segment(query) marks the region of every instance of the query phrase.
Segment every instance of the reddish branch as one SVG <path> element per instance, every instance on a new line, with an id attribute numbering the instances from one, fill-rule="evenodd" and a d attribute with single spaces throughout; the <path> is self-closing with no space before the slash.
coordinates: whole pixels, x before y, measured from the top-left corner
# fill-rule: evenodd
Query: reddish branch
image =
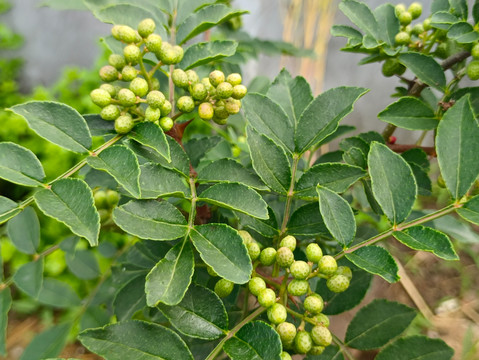
<path id="1" fill-rule="evenodd" d="M 419 148 L 421 149 L 429 155 L 435 157 L 437 156 L 436 152 L 434 147 L 419 146 L 415 145 L 403 144 L 388 144 L 388 147 L 394 151 L 400 153 L 402 153 L 408 150 L 415 148 Z"/>

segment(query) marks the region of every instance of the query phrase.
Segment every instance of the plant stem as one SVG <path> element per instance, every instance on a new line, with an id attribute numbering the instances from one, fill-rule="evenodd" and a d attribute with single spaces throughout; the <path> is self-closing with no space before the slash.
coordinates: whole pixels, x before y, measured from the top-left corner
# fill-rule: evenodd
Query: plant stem
<path id="1" fill-rule="evenodd" d="M 211 360 L 215 359 L 216 356 L 219 355 L 222 350 L 223 346 L 226 341 L 234 336 L 244 325 L 258 316 L 266 310 L 267 309 L 263 307 L 259 307 L 253 312 L 239 323 L 231 330 L 228 333 L 217 345 L 205 360 Z"/>
<path id="2" fill-rule="evenodd" d="M 354 358 L 353 356 L 342 341 L 335 335 L 331 333 L 333 338 L 334 343 L 336 343 L 340 348 L 342 353 L 350 360 L 354 360 Z"/>
<path id="3" fill-rule="evenodd" d="M 293 155 L 293 161 L 290 186 L 288 191 L 283 219 L 281 227 L 280 237 L 285 234 L 287 224 L 289 219 L 289 215 L 291 208 L 292 201 L 294 196 L 294 192 L 295 178 L 298 164 L 300 159 L 300 155 L 296 153 L 294 154 Z"/>
<path id="4" fill-rule="evenodd" d="M 442 209 L 422 217 L 403 224 L 397 225 L 390 229 L 384 232 L 362 242 L 343 251 L 335 256 L 336 260 L 340 258 L 347 254 L 355 251 L 362 247 L 371 245 L 385 239 L 389 237 L 396 231 L 401 231 L 414 226 L 429 222 L 450 213 L 463 206 L 463 204 L 457 202 Z"/>
<path id="5" fill-rule="evenodd" d="M 191 206 L 190 213 L 188 219 L 188 229 L 186 237 L 189 234 L 191 229 L 193 229 L 196 210 L 196 200 L 197 202 L 196 185 L 195 178 L 190 176 L 189 180 L 191 195 Z"/>

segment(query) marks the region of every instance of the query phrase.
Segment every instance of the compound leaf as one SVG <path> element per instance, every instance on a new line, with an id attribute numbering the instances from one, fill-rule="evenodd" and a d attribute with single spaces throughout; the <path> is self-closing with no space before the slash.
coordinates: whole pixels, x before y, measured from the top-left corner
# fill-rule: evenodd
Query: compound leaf
<path id="1" fill-rule="evenodd" d="M 384 248 L 377 246 L 365 246 L 354 251 L 354 252 L 346 254 L 347 259 L 360 268 L 373 274 L 379 275 L 387 281 L 391 283 L 395 282 L 399 280 L 398 271 L 398 267 L 395 261 L 389 252 Z"/>

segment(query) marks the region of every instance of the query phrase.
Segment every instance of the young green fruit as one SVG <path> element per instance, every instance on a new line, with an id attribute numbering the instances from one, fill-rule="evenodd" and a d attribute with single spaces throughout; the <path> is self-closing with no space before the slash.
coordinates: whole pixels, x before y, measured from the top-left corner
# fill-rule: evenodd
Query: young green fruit
<path id="1" fill-rule="evenodd" d="M 266 308 L 268 308 L 272 306 L 276 303 L 276 295 L 273 289 L 266 288 L 259 293 L 258 298 L 258 303 L 262 306 Z"/>
<path id="2" fill-rule="evenodd" d="M 223 125 L 227 124 L 227 118 L 221 118 L 217 116 L 216 115 L 216 111 L 215 114 L 212 120 L 217 124 L 219 125 Z"/>
<path id="3" fill-rule="evenodd" d="M 235 99 L 230 98 L 225 101 L 225 110 L 231 115 L 237 114 L 240 110 L 241 106 L 241 102 L 240 101 Z"/>
<path id="4" fill-rule="evenodd" d="M 195 71 L 193 70 L 187 70 L 186 73 L 188 80 L 189 85 L 191 85 L 191 86 L 199 82 L 199 77 Z"/>
<path id="5" fill-rule="evenodd" d="M 201 101 L 205 99 L 207 96 L 207 91 L 205 87 L 202 83 L 197 83 L 193 85 L 190 92 L 193 99 Z"/>
<path id="6" fill-rule="evenodd" d="M 136 78 L 138 74 L 138 71 L 132 66 L 127 65 L 122 69 L 121 76 L 121 80 L 129 82 Z"/>
<path id="7" fill-rule="evenodd" d="M 401 75 L 406 71 L 406 67 L 400 63 L 397 59 L 388 59 L 383 63 L 382 70 L 382 74 L 387 77 L 390 77 L 396 75 Z"/>
<path id="8" fill-rule="evenodd" d="M 313 341 L 316 345 L 322 346 L 326 346 L 325 347 L 330 345 L 332 341 L 332 337 L 331 333 L 326 327 L 320 326 L 314 326 L 312 330 L 311 331 L 311 337 Z"/>
<path id="9" fill-rule="evenodd" d="M 264 290 L 266 289 L 266 284 L 264 280 L 262 278 L 258 277 L 252 277 L 248 284 L 249 291 L 254 295 L 257 296 Z"/>
<path id="10" fill-rule="evenodd" d="M 239 230 L 238 232 L 242 239 L 244 244 L 247 245 L 252 242 L 254 242 L 254 240 L 250 234 L 247 231 L 243 230 Z"/>
<path id="11" fill-rule="evenodd" d="M 118 72 L 116 68 L 110 65 L 105 65 L 107 66 L 103 66 L 99 71 L 99 73 L 101 80 L 107 82 L 111 82 L 117 80 L 118 80 Z"/>
<path id="12" fill-rule="evenodd" d="M 149 106 L 145 111 L 145 119 L 148 121 L 154 122 L 160 119 L 161 115 L 161 110 L 157 108 L 153 108 Z"/>
<path id="13" fill-rule="evenodd" d="M 184 113 L 189 113 L 193 111 L 195 107 L 194 101 L 192 97 L 188 96 L 183 96 L 179 98 L 177 102 L 177 106 L 178 110 Z"/>
<path id="14" fill-rule="evenodd" d="M 232 291 L 234 287 L 234 283 L 225 279 L 220 279 L 215 285 L 214 290 L 217 295 L 221 298 L 227 297 Z"/>
<path id="15" fill-rule="evenodd" d="M 110 215 L 110 212 L 107 210 L 103 209 L 99 209 L 98 212 L 98 213 L 100 217 L 100 222 L 102 222 L 102 223 L 109 219 Z"/>
<path id="16" fill-rule="evenodd" d="M 320 314 L 324 307 L 324 302 L 321 296 L 317 294 L 313 294 L 311 295 L 310 295 L 304 300 L 303 305 L 306 311 L 310 312 L 312 314 Z"/>
<path id="17" fill-rule="evenodd" d="M 156 25 L 153 19 L 149 18 L 148 18 L 141 21 L 138 26 L 138 32 L 141 37 L 146 38 L 155 31 Z"/>
<path id="18" fill-rule="evenodd" d="M 108 63 L 112 66 L 116 68 L 117 70 L 121 70 L 126 64 L 126 62 L 125 57 L 119 54 L 111 54 L 108 59 Z"/>
<path id="19" fill-rule="evenodd" d="M 418 2 L 412 2 L 408 8 L 408 12 L 411 14 L 412 18 L 412 19 L 416 19 L 420 17 L 422 13 L 422 5 Z"/>
<path id="20" fill-rule="evenodd" d="M 317 345 L 313 345 L 311 349 L 308 353 L 309 354 L 315 356 L 321 355 L 324 352 L 325 348 L 325 347 Z"/>
<path id="21" fill-rule="evenodd" d="M 174 64 L 176 60 L 177 55 L 171 44 L 167 42 L 162 42 L 159 52 L 155 52 L 155 54 L 163 64 L 168 64 L 166 65 Z"/>
<path id="22" fill-rule="evenodd" d="M 471 50 L 471 54 L 474 59 L 478 59 L 479 57 L 479 43 L 478 43 L 474 45 Z"/>
<path id="23" fill-rule="evenodd" d="M 174 45 L 172 49 L 174 56 L 173 64 L 178 64 L 182 60 L 184 55 L 184 51 L 183 48 L 177 45 Z"/>
<path id="24" fill-rule="evenodd" d="M 248 253 L 252 261 L 255 261 L 260 255 L 261 250 L 257 242 L 251 242 L 247 244 L 247 247 Z"/>
<path id="25" fill-rule="evenodd" d="M 226 99 L 230 97 L 233 93 L 233 87 L 230 83 L 226 82 L 221 82 L 216 88 L 216 93 L 218 97 L 222 99 Z"/>
<path id="26" fill-rule="evenodd" d="M 276 331 L 277 331 L 283 344 L 292 342 L 296 336 L 297 332 L 296 326 L 294 324 L 287 322 L 282 322 L 276 327 Z"/>
<path id="27" fill-rule="evenodd" d="M 209 75 L 209 79 L 211 84 L 215 87 L 217 87 L 217 86 L 225 81 L 225 76 L 223 72 L 218 70 L 213 70 Z"/>
<path id="28" fill-rule="evenodd" d="M 284 247 L 282 247 L 277 250 L 276 259 L 276 261 L 280 267 L 286 268 L 290 266 L 294 261 L 294 257 L 293 253 L 290 248 Z"/>
<path id="29" fill-rule="evenodd" d="M 341 275 L 346 276 L 350 281 L 352 278 L 352 272 L 350 268 L 346 266 L 339 266 L 336 271 L 335 274 L 336 275 Z"/>
<path id="30" fill-rule="evenodd" d="M 111 96 L 110 93 L 103 89 L 94 89 L 90 94 L 91 99 L 93 103 L 103 108 L 104 107 L 110 104 L 111 100 Z"/>
<path id="31" fill-rule="evenodd" d="M 260 256 L 260 260 L 261 264 L 266 265 L 264 266 L 269 266 L 273 264 L 275 262 L 276 258 L 277 251 L 272 247 L 269 247 L 262 250 Z"/>
<path id="32" fill-rule="evenodd" d="M 408 45 L 410 42 L 410 36 L 407 32 L 403 31 L 401 31 L 395 35 L 395 43 L 398 45 Z"/>
<path id="33" fill-rule="evenodd" d="M 138 96 L 141 97 L 145 96 L 148 92 L 148 90 L 149 90 L 147 81 L 142 78 L 138 77 L 134 79 L 131 82 L 129 87 L 132 92 Z"/>
<path id="34" fill-rule="evenodd" d="M 116 105 L 115 105 L 112 104 L 105 107 L 101 110 L 100 115 L 102 118 L 102 119 L 111 121 L 114 120 L 120 116 L 120 111 Z"/>
<path id="35" fill-rule="evenodd" d="M 418 36 L 424 32 L 425 31 L 423 25 L 424 24 L 415 24 L 410 32 L 414 35 Z"/>
<path id="36" fill-rule="evenodd" d="M 124 25 L 123 25 L 118 28 L 118 30 L 117 35 L 119 40 L 124 42 L 127 43 L 132 43 L 136 41 L 137 39 L 137 35 L 135 30 L 128 26 Z"/>
<path id="37" fill-rule="evenodd" d="M 133 44 L 130 44 L 124 48 L 123 52 L 126 62 L 132 64 L 130 65 L 134 65 L 138 64 L 141 59 L 141 51 L 139 47 Z"/>
<path id="38" fill-rule="evenodd" d="M 126 134 L 131 131 L 131 130 L 134 126 L 134 122 L 132 118 L 129 116 L 124 115 L 117 118 L 116 118 L 114 126 L 115 127 L 115 131 L 119 134 Z"/>
<path id="39" fill-rule="evenodd" d="M 467 65 L 466 72 L 468 77 L 472 80 L 478 80 L 479 78 L 479 60 L 473 60 Z"/>
<path id="40" fill-rule="evenodd" d="M 108 189 L 106 193 L 106 198 L 108 205 L 110 208 L 115 206 L 118 204 L 120 197 L 119 193 L 116 191 Z"/>
<path id="41" fill-rule="evenodd" d="M 137 101 L 136 95 L 131 90 L 124 88 L 119 91 L 118 95 L 118 99 L 121 105 L 125 107 L 130 107 L 136 104 L 136 99 Z"/>
<path id="42" fill-rule="evenodd" d="M 303 280 L 307 278 L 311 271 L 310 267 L 306 262 L 302 261 L 294 261 L 292 265 L 290 267 L 290 272 L 291 274 L 294 278 L 299 280 Z"/>
<path id="43" fill-rule="evenodd" d="M 94 193 L 94 199 L 95 207 L 98 209 L 104 209 L 108 208 L 107 199 L 107 195 L 105 191 L 101 190 L 98 191 Z"/>
<path id="44" fill-rule="evenodd" d="M 159 124 L 163 131 L 167 132 L 168 131 L 172 129 L 174 125 L 174 122 L 172 118 L 168 117 L 163 117 L 159 119 Z"/>
<path id="45" fill-rule="evenodd" d="M 318 244 L 314 243 L 310 243 L 306 248 L 306 254 L 308 261 L 315 263 L 319 262 L 319 261 L 323 255 L 322 251 Z"/>
<path id="46" fill-rule="evenodd" d="M 320 273 L 326 275 L 332 275 L 336 272 L 337 268 L 337 262 L 332 256 L 326 255 L 322 257 L 318 263 L 318 268 Z"/>
<path id="47" fill-rule="evenodd" d="M 165 100 L 163 104 L 162 104 L 160 108 L 161 112 L 161 116 L 165 116 L 169 115 L 172 109 L 172 107 L 171 103 L 167 100 Z"/>
<path id="48" fill-rule="evenodd" d="M 242 80 L 242 78 L 240 74 L 238 73 L 232 73 L 227 76 L 226 81 L 232 85 L 233 86 L 241 84 Z"/>
<path id="49" fill-rule="evenodd" d="M 400 3 L 395 6 L 395 13 L 397 17 L 402 13 L 406 11 L 406 8 L 404 4 Z"/>
<path id="50" fill-rule="evenodd" d="M 150 34 L 147 38 L 145 42 L 147 49 L 151 52 L 155 54 L 155 55 L 160 53 L 162 44 L 162 39 L 160 35 L 154 34 Z"/>
<path id="51" fill-rule="evenodd" d="M 233 87 L 233 91 L 231 96 L 235 99 L 241 99 L 246 95 L 247 91 L 247 90 L 246 86 L 242 85 L 236 85 Z"/>
<path id="52" fill-rule="evenodd" d="M 294 296 L 300 296 L 304 295 L 308 292 L 309 288 L 309 282 L 306 280 L 301 280 L 293 279 L 288 285 L 287 289 L 290 294 Z"/>
<path id="53" fill-rule="evenodd" d="M 117 92 L 117 91 L 116 87 L 111 84 L 105 83 L 107 84 L 102 84 L 100 87 L 100 89 L 107 91 L 110 95 L 112 97 L 116 96 Z"/>
<path id="54" fill-rule="evenodd" d="M 401 25 L 405 26 L 410 24 L 412 20 L 412 14 L 407 11 L 400 13 L 398 17 L 398 18 Z"/>
<path id="55" fill-rule="evenodd" d="M 219 276 L 214 270 L 211 266 L 207 265 L 206 268 L 209 275 L 213 277 L 217 277 Z"/>
<path id="56" fill-rule="evenodd" d="M 329 327 L 330 323 L 329 318 L 325 315 L 322 313 L 320 313 L 313 317 L 313 319 L 318 325 L 326 327 Z"/>
<path id="57" fill-rule="evenodd" d="M 432 19 L 428 18 L 424 20 L 423 23 L 424 30 L 427 31 L 431 29 L 432 28 L 431 24 L 431 20 Z"/>
<path id="58" fill-rule="evenodd" d="M 150 107 L 158 109 L 159 108 L 163 105 L 166 99 L 164 94 L 158 90 L 154 90 L 149 92 L 146 98 L 147 102 Z"/>
<path id="59" fill-rule="evenodd" d="M 297 245 L 297 241 L 295 237 L 291 235 L 289 235 L 285 237 L 280 241 L 280 247 L 286 247 L 293 251 L 295 250 Z"/>
<path id="60" fill-rule="evenodd" d="M 292 360 L 292 358 L 290 354 L 284 351 L 280 354 L 280 360 Z"/>
<path id="61" fill-rule="evenodd" d="M 286 309 L 282 304 L 276 303 L 267 309 L 267 316 L 270 322 L 274 324 L 279 324 L 283 323 L 286 319 L 287 317 L 287 313 Z"/>
<path id="62" fill-rule="evenodd" d="M 180 69 L 175 69 L 172 73 L 171 75 L 174 85 L 181 88 L 187 88 L 189 84 L 188 77 L 188 76 L 184 70 Z"/>
<path id="63" fill-rule="evenodd" d="M 299 331 L 296 336 L 294 341 L 295 349 L 299 354 L 304 354 L 308 353 L 311 349 L 313 345 L 312 339 L 310 334 L 308 332 L 303 330 L 304 331 Z"/>
<path id="64" fill-rule="evenodd" d="M 214 109 L 212 104 L 208 102 L 203 102 L 205 103 L 201 103 L 198 108 L 198 114 L 201 119 L 206 120 L 210 120 L 213 118 L 214 114 Z"/>
<path id="65" fill-rule="evenodd" d="M 343 292 L 348 289 L 350 282 L 350 281 L 346 276 L 342 275 L 335 275 L 333 276 L 327 280 L 327 288 L 333 292 L 338 293 Z"/>
<path id="66" fill-rule="evenodd" d="M 225 107 L 225 105 L 220 105 L 216 104 L 216 105 L 214 108 L 214 116 L 219 119 L 226 119 L 229 117 L 229 113 L 227 111 Z"/>

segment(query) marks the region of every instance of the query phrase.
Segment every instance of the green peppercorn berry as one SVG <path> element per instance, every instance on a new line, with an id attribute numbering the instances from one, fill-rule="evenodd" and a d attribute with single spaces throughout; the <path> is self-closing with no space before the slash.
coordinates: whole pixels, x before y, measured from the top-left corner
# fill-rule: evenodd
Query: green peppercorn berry
<path id="1" fill-rule="evenodd" d="M 416 19 L 420 17 L 422 13 L 422 5 L 418 2 L 412 2 L 408 8 L 408 12 L 411 14 L 412 18 L 412 19 Z"/>
<path id="2" fill-rule="evenodd" d="M 102 223 L 106 221 L 110 218 L 110 212 L 107 210 L 103 209 L 99 209 L 98 212 L 98 213 L 100 217 L 100 222 L 102 222 Z"/>
<path id="3" fill-rule="evenodd" d="M 172 109 L 172 104 L 167 100 L 165 100 L 163 104 L 162 104 L 160 108 L 161 112 L 161 116 L 165 116 L 169 115 Z"/>
<path id="4" fill-rule="evenodd" d="M 325 347 L 330 345 L 332 341 L 332 336 L 330 331 L 326 327 L 322 326 L 314 326 L 312 330 L 311 331 L 311 335 L 313 342 L 317 345 L 321 346 L 325 346 Z"/>
<path id="5" fill-rule="evenodd" d="M 108 63 L 112 66 L 116 68 L 118 70 L 120 70 L 126 65 L 126 61 L 124 56 L 119 54 L 111 54 L 108 59 Z"/>
<path id="6" fill-rule="evenodd" d="M 212 120 L 214 120 L 212 121 L 219 125 L 223 125 L 227 124 L 227 118 L 222 118 L 218 117 L 215 115 Z"/>
<path id="7" fill-rule="evenodd" d="M 238 73 L 233 73 L 228 75 L 226 81 L 232 85 L 233 86 L 241 84 L 242 80 L 242 78 L 240 74 Z"/>
<path id="8" fill-rule="evenodd" d="M 406 11 L 406 8 L 404 4 L 400 3 L 395 6 L 395 13 L 398 18 L 400 14 Z"/>
<path id="9" fill-rule="evenodd" d="M 292 265 L 290 267 L 290 272 L 295 279 L 303 280 L 307 278 L 311 271 L 311 270 L 310 266 L 305 262 L 300 260 L 298 261 L 294 261 Z"/>
<path id="10" fill-rule="evenodd" d="M 252 277 L 249 282 L 248 285 L 249 290 L 253 295 L 258 296 L 265 288 L 266 290 L 266 284 L 264 280 L 262 278 L 258 277 Z"/>
<path id="11" fill-rule="evenodd" d="M 111 30 L 111 33 L 112 35 L 115 39 L 120 41 L 120 31 L 121 25 L 114 25 Z"/>
<path id="12" fill-rule="evenodd" d="M 174 125 L 174 122 L 172 118 L 168 117 L 161 117 L 159 123 L 160 127 L 166 132 L 170 130 L 171 130 Z"/>
<path id="13" fill-rule="evenodd" d="M 132 64 L 130 65 L 134 65 L 138 64 L 141 59 L 141 52 L 140 48 L 136 45 L 134 44 L 130 44 L 125 47 L 123 52 L 126 62 Z"/>
<path id="14" fill-rule="evenodd" d="M 225 101 L 225 108 L 227 112 L 231 115 L 237 114 L 240 110 L 241 106 L 241 102 L 238 100 L 231 98 L 230 98 Z"/>
<path id="15" fill-rule="evenodd" d="M 350 268 L 346 266 L 339 266 L 336 271 L 335 274 L 336 275 L 341 275 L 346 276 L 350 281 L 352 278 L 352 272 Z"/>
<path id="16" fill-rule="evenodd" d="M 103 81 L 107 82 L 111 82 L 117 80 L 118 80 L 118 72 L 116 68 L 110 65 L 106 65 L 101 68 L 99 72 L 100 77 Z"/>
<path id="17" fill-rule="evenodd" d="M 118 107 L 116 105 L 110 104 L 102 109 L 100 113 L 100 115 L 102 118 L 102 119 L 111 121 L 114 120 L 120 116 L 120 111 Z"/>
<path id="18" fill-rule="evenodd" d="M 311 349 L 313 345 L 313 342 L 310 334 L 306 331 L 303 330 L 298 332 L 294 340 L 294 342 L 295 350 L 300 354 L 304 354 L 308 353 Z"/>
<path id="19" fill-rule="evenodd" d="M 333 292 L 338 293 L 343 292 L 348 289 L 350 282 L 349 278 L 343 275 L 335 275 L 328 279 L 326 284 L 329 290 Z"/>
<path id="20" fill-rule="evenodd" d="M 209 275 L 213 277 L 218 277 L 218 275 L 211 266 L 207 265 L 206 268 Z"/>
<path id="21" fill-rule="evenodd" d="M 214 107 L 214 116 L 218 119 L 226 120 L 229 116 L 229 114 L 226 109 L 224 105 L 220 105 L 219 107 L 218 105 Z"/>
<path id="22" fill-rule="evenodd" d="M 149 92 L 146 98 L 148 105 L 152 108 L 158 109 L 159 108 L 163 105 L 166 99 L 163 93 L 157 90 L 154 90 Z"/>
<path id="23" fill-rule="evenodd" d="M 412 14 L 407 11 L 400 13 L 398 17 L 398 18 L 401 25 L 405 26 L 410 24 L 412 20 Z"/>
<path id="24" fill-rule="evenodd" d="M 108 205 L 110 208 L 115 206 L 118 204 L 120 197 L 118 192 L 113 190 L 108 189 L 106 193 L 106 198 Z"/>
<path id="25" fill-rule="evenodd" d="M 163 64 L 168 64 L 166 65 L 174 64 L 176 60 L 177 55 L 175 51 L 174 52 L 173 47 L 170 43 L 166 42 L 162 42 L 159 52 L 155 52 L 155 54 Z"/>
<path id="26" fill-rule="evenodd" d="M 297 331 L 296 327 L 294 324 L 287 322 L 282 322 L 276 327 L 276 331 L 277 331 L 280 337 L 282 343 L 290 343 L 295 340 L 293 339 L 296 337 Z"/>
<path id="27" fill-rule="evenodd" d="M 424 30 L 427 31 L 431 29 L 432 28 L 431 24 L 431 20 L 432 19 L 428 18 L 424 20 L 423 23 Z"/>
<path id="28" fill-rule="evenodd" d="M 261 250 L 259 245 L 255 242 L 250 242 L 247 246 L 248 253 L 252 261 L 255 261 L 260 255 Z"/>
<path id="29" fill-rule="evenodd" d="M 395 35 L 395 43 L 398 45 L 406 45 L 410 43 L 410 36 L 407 32 L 403 31 L 401 31 Z"/>
<path id="30" fill-rule="evenodd" d="M 174 64 L 178 64 L 182 60 L 184 55 L 184 51 L 182 47 L 177 45 L 175 46 L 173 46 L 172 50 L 174 54 L 175 57 L 173 61 Z"/>
<path id="31" fill-rule="evenodd" d="M 195 71 L 193 70 L 187 70 L 186 73 L 188 80 L 189 85 L 193 85 L 199 82 L 199 77 Z"/>
<path id="32" fill-rule="evenodd" d="M 187 88 L 189 84 L 188 79 L 186 72 L 181 69 L 176 69 L 172 72 L 171 77 L 175 86 L 182 88 Z"/>
<path id="33" fill-rule="evenodd" d="M 312 314 L 320 314 L 324 307 L 324 302 L 321 296 L 317 294 L 313 294 L 311 295 L 310 295 L 304 300 L 303 305 L 306 311 L 310 312 Z"/>
<path id="34" fill-rule="evenodd" d="M 233 145 L 231 149 L 232 153 L 233 158 L 234 157 L 238 157 L 241 153 L 241 149 L 238 146 L 234 145 Z"/>
<path id="35" fill-rule="evenodd" d="M 225 76 L 223 72 L 219 70 L 213 70 L 209 75 L 209 79 L 211 84 L 215 87 L 224 82 L 225 82 Z"/>
<path id="36" fill-rule="evenodd" d="M 104 209 L 108 208 L 107 199 L 107 195 L 105 191 L 101 190 L 98 191 L 94 193 L 94 199 L 95 207 L 98 209 Z"/>
<path id="37" fill-rule="evenodd" d="M 234 287 L 234 283 L 228 280 L 224 279 L 220 279 L 215 285 L 214 290 L 217 295 L 221 298 L 227 297 L 232 291 Z"/>
<path id="38" fill-rule="evenodd" d="M 406 68 L 405 66 L 400 63 L 397 59 L 393 58 L 391 59 L 387 59 L 384 63 L 382 67 L 382 74 L 387 77 L 390 77 L 394 75 L 401 75 L 405 72 Z"/>
<path id="39" fill-rule="evenodd" d="M 323 255 L 322 251 L 318 244 L 314 243 L 310 243 L 306 248 L 306 256 L 308 260 L 309 261 L 315 263 L 319 262 L 319 261 Z"/>
<path id="40" fill-rule="evenodd" d="M 258 301 L 260 305 L 266 308 L 268 308 L 272 306 L 276 303 L 276 296 L 275 291 L 269 288 L 266 288 L 259 293 L 258 297 Z"/>
<path id="41" fill-rule="evenodd" d="M 294 296 L 300 296 L 304 295 L 308 292 L 309 286 L 309 282 L 306 280 L 301 280 L 293 279 L 288 285 L 287 289 L 290 294 Z"/>
<path id="42" fill-rule="evenodd" d="M 247 231 L 243 230 L 239 230 L 238 232 L 242 239 L 244 244 L 247 246 L 250 243 L 255 241 L 252 237 Z"/>
<path id="43" fill-rule="evenodd" d="M 287 316 L 287 310 L 282 304 L 276 303 L 275 304 L 268 308 L 267 311 L 267 316 L 270 322 L 274 324 L 280 324 L 284 322 L 286 320 Z"/>
<path id="44" fill-rule="evenodd" d="M 246 86 L 242 85 L 235 85 L 233 88 L 233 92 L 231 96 L 235 99 L 241 99 L 246 95 L 247 91 L 247 90 Z"/>
<path id="45" fill-rule="evenodd" d="M 137 98 L 135 94 L 131 90 L 124 88 L 119 91 L 118 95 L 118 99 L 121 105 L 125 107 L 130 107 L 136 104 Z"/>
<path id="46" fill-rule="evenodd" d="M 326 255 L 322 257 L 318 263 L 318 269 L 321 274 L 328 275 L 332 275 L 336 272 L 337 268 L 337 263 L 333 256 L 327 255 Z"/>
<path id="47" fill-rule="evenodd" d="M 474 59 L 479 59 L 479 43 L 477 43 L 472 47 L 471 52 L 471 54 Z"/>
<path id="48" fill-rule="evenodd" d="M 440 174 L 437 179 L 437 185 L 441 188 L 446 188 L 446 184 L 444 179 Z"/>
<path id="49" fill-rule="evenodd" d="M 216 93 L 219 98 L 226 99 L 230 97 L 233 93 L 233 87 L 230 83 L 226 82 L 221 82 L 216 88 Z"/>
<path id="50" fill-rule="evenodd" d="M 276 258 L 277 251 L 272 247 L 267 247 L 261 251 L 260 257 L 260 261 L 262 265 L 268 266 L 272 265 L 275 262 Z"/>
<path id="51" fill-rule="evenodd" d="M 109 92 L 103 89 L 94 89 L 90 94 L 91 99 L 93 103 L 103 108 L 104 107 L 110 104 L 111 100 L 111 96 Z"/>
<path id="52" fill-rule="evenodd" d="M 145 43 L 148 50 L 156 55 L 157 53 L 159 54 L 161 50 L 162 40 L 161 36 L 156 34 L 150 34 L 146 39 Z"/>
<path id="53" fill-rule="evenodd" d="M 193 111 L 195 107 L 194 101 L 192 97 L 188 96 L 183 96 L 179 98 L 176 105 L 177 105 L 178 110 L 184 113 L 189 113 Z"/>
<path id="54" fill-rule="evenodd" d="M 201 101 L 205 99 L 207 96 L 207 91 L 205 87 L 202 83 L 197 83 L 193 85 L 190 92 L 193 99 Z"/>
<path id="55" fill-rule="evenodd" d="M 154 122 L 160 119 L 161 115 L 161 110 L 157 108 L 153 108 L 149 106 L 148 106 L 145 111 L 145 119 L 148 121 Z"/>
<path id="56" fill-rule="evenodd" d="M 127 65 L 122 69 L 121 76 L 121 80 L 129 82 L 136 78 L 138 74 L 138 71 L 132 66 Z"/>
<path id="57" fill-rule="evenodd" d="M 141 37 L 146 38 L 155 31 L 156 25 L 153 19 L 149 18 L 146 18 L 139 23 L 138 28 L 138 32 Z"/>
<path id="58" fill-rule="evenodd" d="M 205 103 L 201 103 L 198 108 L 198 114 L 201 119 L 206 120 L 211 120 L 213 117 L 214 113 L 214 109 L 212 104 L 208 102 L 203 102 Z"/>
<path id="59" fill-rule="evenodd" d="M 131 91 L 133 91 L 137 96 L 141 97 L 145 96 L 148 92 L 149 89 L 147 81 L 145 79 L 138 77 L 136 77 L 136 78 L 132 80 L 129 87 Z"/>
<path id="60" fill-rule="evenodd" d="M 284 351 L 280 354 L 280 360 L 292 360 L 292 358 L 290 354 Z"/>
<path id="61" fill-rule="evenodd" d="M 315 356 L 320 355 L 324 352 L 325 348 L 325 347 L 317 345 L 313 345 L 311 349 L 308 353 L 309 354 Z"/>
<path id="62" fill-rule="evenodd" d="M 280 247 L 286 247 L 293 251 L 296 249 L 297 241 L 295 237 L 291 235 L 289 235 L 285 237 L 280 241 Z"/>
<path id="63" fill-rule="evenodd" d="M 318 325 L 326 327 L 329 327 L 330 323 L 329 319 L 325 314 L 321 313 L 313 317 L 313 319 Z"/>
<path id="64" fill-rule="evenodd" d="M 119 134 L 126 134 L 131 131 L 131 130 L 134 126 L 134 122 L 132 118 L 129 116 L 123 115 L 118 117 L 115 121 L 114 125 L 115 127 L 115 131 Z"/>
<path id="65" fill-rule="evenodd" d="M 117 90 L 114 85 L 108 84 L 102 84 L 100 87 L 100 89 L 107 91 L 110 95 L 112 97 L 116 96 L 117 92 Z"/>
<path id="66" fill-rule="evenodd" d="M 423 25 L 424 24 L 415 24 L 412 29 L 411 32 L 413 34 L 417 36 L 418 36 L 424 32 L 425 31 Z"/>
<path id="67" fill-rule="evenodd" d="M 277 250 L 276 259 L 276 261 L 280 267 L 286 268 L 290 266 L 294 261 L 294 257 L 293 253 L 290 248 L 284 247 L 282 247 Z"/>
<path id="68" fill-rule="evenodd" d="M 205 86 L 206 89 L 209 93 L 213 88 L 214 90 L 214 88 L 209 80 L 209 78 L 205 78 L 207 77 L 201 79 L 201 83 Z"/>
<path id="69" fill-rule="evenodd" d="M 466 72 L 468 77 L 472 80 L 478 80 L 479 78 L 479 60 L 473 60 L 467 65 Z"/>
<path id="70" fill-rule="evenodd" d="M 118 28 L 118 34 L 119 40 L 124 42 L 127 43 L 132 43 L 136 41 L 137 39 L 137 34 L 135 30 L 128 26 L 124 25 L 123 25 Z"/>

